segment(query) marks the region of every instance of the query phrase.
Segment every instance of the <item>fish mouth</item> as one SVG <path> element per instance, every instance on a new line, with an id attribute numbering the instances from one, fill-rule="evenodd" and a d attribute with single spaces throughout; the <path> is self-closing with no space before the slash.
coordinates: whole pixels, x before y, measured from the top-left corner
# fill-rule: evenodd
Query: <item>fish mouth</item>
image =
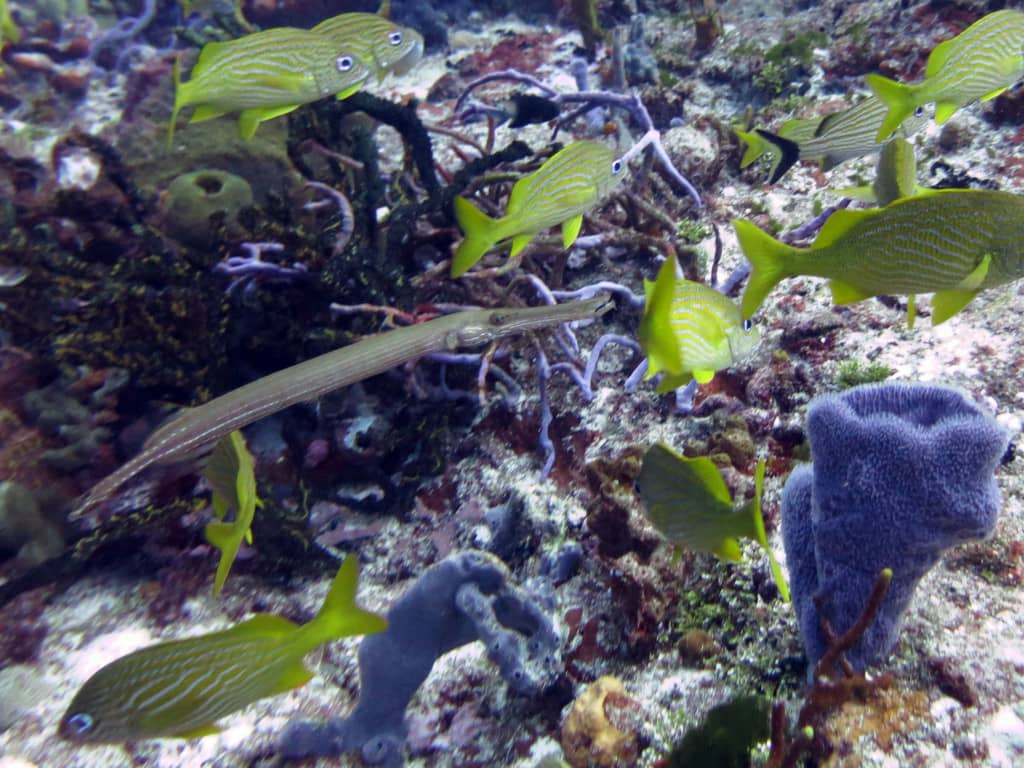
<path id="1" fill-rule="evenodd" d="M 403 75 L 410 71 L 422 58 L 424 51 L 424 42 L 422 36 L 411 30 L 409 32 L 414 34 L 414 39 L 413 44 L 408 51 L 391 66 L 391 72 L 396 75 Z"/>

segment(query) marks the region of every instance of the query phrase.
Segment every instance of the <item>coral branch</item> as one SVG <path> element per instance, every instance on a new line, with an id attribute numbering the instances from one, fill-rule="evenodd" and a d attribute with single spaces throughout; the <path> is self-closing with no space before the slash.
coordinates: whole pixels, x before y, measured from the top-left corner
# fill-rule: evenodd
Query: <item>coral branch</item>
<path id="1" fill-rule="evenodd" d="M 321 207 L 326 203 L 333 202 L 338 208 L 340 217 L 339 228 L 332 251 L 333 256 L 339 255 L 348 243 L 354 231 L 355 218 L 352 207 L 345 195 L 336 189 L 320 182 L 310 181 L 304 186 L 309 189 L 315 189 L 325 194 L 328 199 L 305 203 L 304 210 L 315 210 Z"/>

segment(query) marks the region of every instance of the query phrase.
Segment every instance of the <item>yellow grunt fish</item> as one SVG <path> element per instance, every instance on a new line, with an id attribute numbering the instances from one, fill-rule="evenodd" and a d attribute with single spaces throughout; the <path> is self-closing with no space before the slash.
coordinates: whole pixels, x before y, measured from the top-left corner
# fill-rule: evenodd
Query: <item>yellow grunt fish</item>
<path id="1" fill-rule="evenodd" d="M 639 341 L 648 359 L 648 367 L 645 378 L 650 378 L 660 372 L 664 374 L 658 388 L 659 393 L 674 390 L 694 379 L 699 383 L 708 383 L 717 371 L 726 369 L 750 354 L 759 341 L 759 332 L 743 320 L 735 303 L 712 287 L 676 277 L 675 259 L 668 259 L 662 266 L 655 282 L 644 281 L 646 298 L 644 314 L 639 326 Z"/>
<path id="2" fill-rule="evenodd" d="M 932 190 L 897 201 L 881 209 L 837 211 L 828 219 L 810 248 L 797 248 L 781 243 L 746 220 L 733 221 L 740 246 L 753 268 L 742 301 L 742 317 L 751 318 L 770 291 L 785 277 L 808 275 L 829 278 L 834 302 L 842 305 L 878 295 L 932 293 L 932 324 L 939 324 L 963 309 L 979 291 L 1024 277 L 1024 198 L 1010 193 L 985 190 Z"/>
<path id="3" fill-rule="evenodd" d="M 354 94 L 369 76 L 370 69 L 356 54 L 341 49 L 326 37 L 306 30 L 287 28 L 274 28 L 223 43 L 209 43 L 204 46 L 187 82 L 181 82 L 178 60 L 174 66 L 175 100 L 169 127 L 168 145 L 172 142 L 175 123 L 180 109 L 191 105 L 196 107 L 189 123 L 200 122 L 232 112 L 240 112 L 238 123 L 241 136 L 247 140 L 252 138 L 261 122 L 289 113 L 301 105 L 332 95 L 342 99 Z"/>
<path id="4" fill-rule="evenodd" d="M 380 14 L 354 12 L 341 14 L 325 20 L 313 27 L 311 31 L 329 37 L 339 48 L 359 57 L 373 70 L 379 83 L 390 72 L 403 75 L 419 62 L 423 55 L 424 43 L 422 36 L 415 29 L 399 26 Z"/>
<path id="5" fill-rule="evenodd" d="M 673 545 L 694 551 L 712 553 L 724 560 L 739 561 L 742 557 L 737 539 L 748 538 L 757 542 L 767 553 L 773 575 L 783 599 L 788 602 L 790 598 L 788 586 L 768 542 L 761 509 L 762 490 L 765 472 L 765 460 L 759 460 L 755 472 L 755 495 L 752 501 L 735 510 L 732 498 L 719 470 L 711 459 L 705 456 L 688 458 L 659 443 L 650 447 L 644 457 L 637 485 L 647 511 L 647 516 L 657 530 Z"/>
<path id="6" fill-rule="evenodd" d="M 59 735 L 76 743 L 112 743 L 164 737 L 196 738 L 218 732 L 216 721 L 260 699 L 286 692 L 307 683 L 313 675 L 302 662 L 307 653 L 333 639 L 383 631 L 388 624 L 384 618 L 359 608 L 355 601 L 358 577 L 358 558 L 350 554 L 340 567 L 320 611 L 314 619 L 301 627 L 278 615 L 260 614 L 228 630 L 151 645 L 116 660 L 96 672 L 79 690 L 60 721 Z"/>
<path id="7" fill-rule="evenodd" d="M 262 503 L 257 496 L 253 457 L 248 450 L 241 432 L 236 429 L 218 442 L 203 472 L 213 489 L 212 506 L 217 520 L 209 523 L 204 530 L 208 542 L 222 551 L 214 581 L 213 595 L 217 596 L 222 589 L 242 541 L 252 544 L 251 526 L 256 507 L 262 507 Z M 234 520 L 229 522 L 224 521 L 229 509 L 234 512 Z"/>
<path id="8" fill-rule="evenodd" d="M 0 0 L 0 42 L 7 41 L 15 43 L 20 40 L 20 31 L 14 21 L 10 14 L 7 0 Z"/>
<path id="9" fill-rule="evenodd" d="M 1006 9 L 987 14 L 956 36 L 937 45 L 932 51 L 927 62 L 925 79 L 918 83 L 903 84 L 877 74 L 866 75 L 866 83 L 889 108 L 877 134 L 877 139 L 882 142 L 917 106 L 936 103 L 936 123 L 943 124 L 961 107 L 978 100 L 986 101 L 996 97 L 1024 76 L 1024 11 Z"/>
<path id="10" fill-rule="evenodd" d="M 583 214 L 596 206 L 623 178 L 624 164 L 606 144 L 591 140 L 582 140 L 571 143 L 550 158 L 534 172 L 518 180 L 512 189 L 505 216 L 494 219 L 481 212 L 462 196 L 456 197 L 454 203 L 456 218 L 465 235 L 452 260 L 451 276 L 456 278 L 469 270 L 492 246 L 512 238 L 511 256 L 516 256 L 536 234 L 552 226 L 562 225 L 563 246 L 567 248 L 574 242 L 581 228 Z"/>

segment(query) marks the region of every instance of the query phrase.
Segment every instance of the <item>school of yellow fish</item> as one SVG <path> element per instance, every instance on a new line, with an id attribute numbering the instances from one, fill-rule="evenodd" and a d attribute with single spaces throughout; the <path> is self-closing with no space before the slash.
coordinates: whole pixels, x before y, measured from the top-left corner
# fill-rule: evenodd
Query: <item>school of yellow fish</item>
<path id="1" fill-rule="evenodd" d="M 774 184 L 799 160 L 814 160 L 826 171 L 847 160 L 876 152 L 881 156 L 873 186 L 837 191 L 880 207 L 838 211 L 828 219 L 810 248 L 787 246 L 743 219 L 733 221 L 738 243 L 753 269 L 739 305 L 709 286 L 680 278 L 675 260 L 667 259 L 654 281 L 644 281 L 646 301 L 637 336 L 647 359 L 647 378 L 660 376 L 658 391 L 671 391 L 693 381 L 703 384 L 752 353 L 760 337 L 749 321 L 778 282 L 799 274 L 828 278 L 836 305 L 884 294 L 909 295 L 912 323 L 915 294 L 932 293 L 932 323 L 942 323 L 965 307 L 979 291 L 1024 277 L 1024 197 L 987 190 L 925 190 L 917 185 L 911 137 L 932 115 L 940 124 L 967 103 L 994 98 L 1024 76 L 1024 11 L 1004 10 L 990 13 L 931 51 L 923 81 L 904 85 L 876 74 L 866 77 L 872 94 L 837 114 L 785 122 L 776 130 L 736 130 L 746 147 L 741 166 L 769 157 L 769 180 Z M 216 732 L 218 720 L 263 697 L 287 691 L 311 679 L 302 658 L 322 644 L 338 637 L 382 631 L 385 620 L 355 605 L 358 559 L 350 555 L 342 564 L 317 617 L 301 627 L 279 616 L 258 615 L 227 630 L 150 646 L 105 666 L 83 685 L 60 722 L 59 735 L 78 743 L 113 743 L 156 737 L 192 738 Z M 260 124 L 324 97 L 346 98 L 389 72 L 407 72 L 423 55 L 423 39 L 417 31 L 394 24 L 381 14 L 348 13 L 326 20 L 310 30 L 279 27 L 203 47 L 186 81 L 174 66 L 175 99 L 167 134 L 171 144 L 179 111 L 192 106 L 191 124 L 237 112 L 241 137 L 251 139 Z M 513 261 L 538 233 L 559 225 L 563 249 L 573 245 L 586 216 L 622 183 L 628 169 L 619 152 L 600 140 L 573 141 L 513 185 L 502 216 L 488 216 L 464 196 L 454 198 L 454 216 L 465 235 L 451 259 L 451 277 L 464 276 L 493 248 L 509 242 Z M 646 453 L 637 485 L 653 524 L 674 545 L 738 560 L 738 538 L 750 538 L 766 550 L 782 596 L 789 599 L 785 580 L 768 544 L 760 509 L 764 462 L 757 464 L 755 499 L 736 509 L 719 472 L 707 457 L 687 458 L 661 444 Z M 243 541 L 251 542 L 251 523 L 258 507 L 253 460 L 239 431 L 219 442 L 204 472 L 213 490 L 214 519 L 205 529 L 207 540 L 221 552 L 213 589 L 219 595 Z M 3 3 L 0 29 L 8 40 L 18 36 Z"/>

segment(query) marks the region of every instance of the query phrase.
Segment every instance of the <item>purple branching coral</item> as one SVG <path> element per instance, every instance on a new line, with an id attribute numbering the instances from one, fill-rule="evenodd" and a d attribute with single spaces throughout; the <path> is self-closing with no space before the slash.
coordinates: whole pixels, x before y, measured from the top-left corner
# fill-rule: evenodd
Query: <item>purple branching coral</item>
<path id="1" fill-rule="evenodd" d="M 283 244 L 268 242 L 246 242 L 239 245 L 245 252 L 245 256 L 229 256 L 214 266 L 213 271 L 219 274 L 229 275 L 233 278 L 225 291 L 230 295 L 239 287 L 244 285 L 244 291 L 247 295 L 252 293 L 258 285 L 277 282 L 290 282 L 307 279 L 313 275 L 303 263 L 294 262 L 291 267 L 264 260 L 263 255 L 267 253 L 280 253 L 284 251 Z"/>
<path id="2" fill-rule="evenodd" d="M 337 207 L 340 219 L 337 234 L 332 251 L 332 256 L 339 256 L 349 241 L 354 231 L 355 219 L 352 207 L 346 196 L 336 189 L 320 182 L 310 181 L 304 186 L 308 189 L 314 189 L 326 195 L 322 199 L 309 202 L 304 205 L 302 209 L 310 211 L 317 210 L 333 204 Z"/>

